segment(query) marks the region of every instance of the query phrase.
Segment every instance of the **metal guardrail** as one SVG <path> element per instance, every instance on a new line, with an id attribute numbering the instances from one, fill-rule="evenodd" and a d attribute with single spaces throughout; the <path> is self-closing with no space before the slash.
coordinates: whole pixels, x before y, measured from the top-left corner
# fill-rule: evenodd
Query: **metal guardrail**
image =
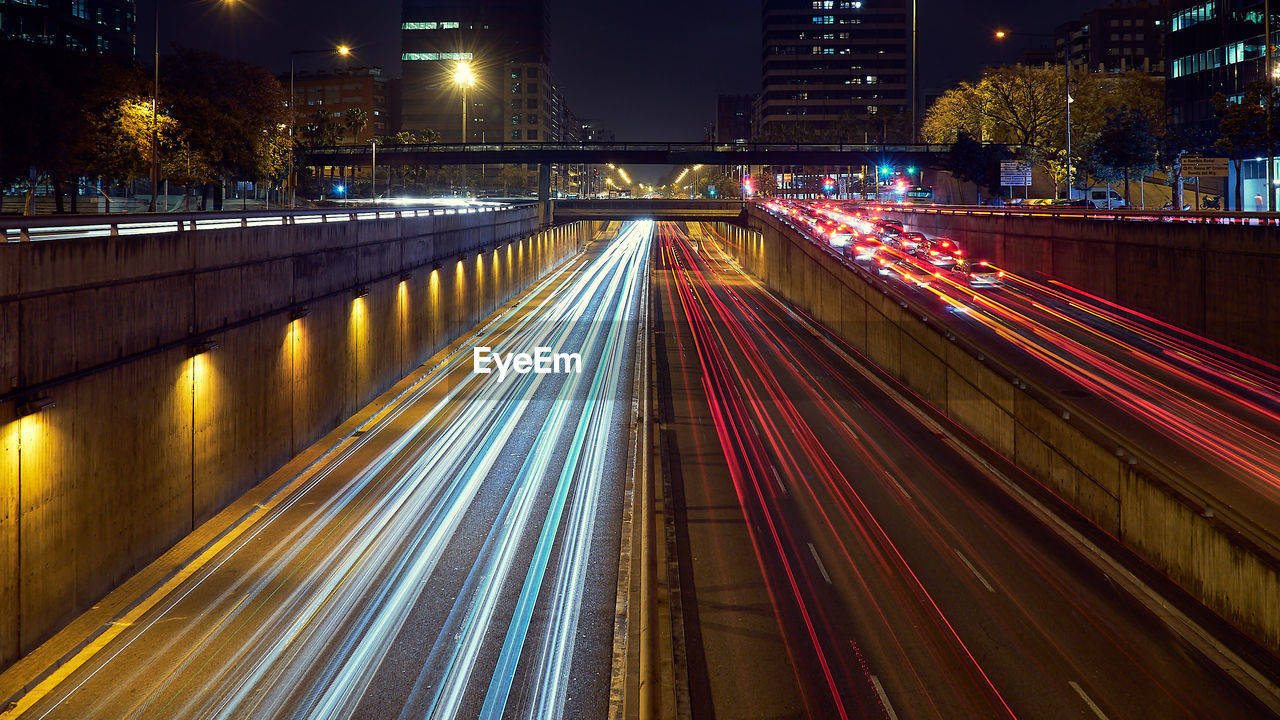
<path id="1" fill-rule="evenodd" d="M 412 206 L 385 208 L 361 206 L 304 210 L 283 210 L 84 215 L 66 216 L 30 216 L 15 218 L 0 218 L 0 236 L 4 242 L 38 241 L 77 238 L 130 235 L 283 225 L 344 222 L 492 212 L 526 206 L 522 204 L 486 204 L 462 206 Z"/>
<path id="2" fill-rule="evenodd" d="M 1268 226 L 1280 226 L 1280 213 L 1221 212 L 1215 211 L 1185 212 L 1170 212 L 1147 209 L 1096 209 L 1076 207 L 1032 206 L 1017 207 L 957 206 L 864 203 L 859 206 L 883 212 L 1000 217 L 1016 216 L 1157 222 L 1184 222 L 1210 224 Z"/>

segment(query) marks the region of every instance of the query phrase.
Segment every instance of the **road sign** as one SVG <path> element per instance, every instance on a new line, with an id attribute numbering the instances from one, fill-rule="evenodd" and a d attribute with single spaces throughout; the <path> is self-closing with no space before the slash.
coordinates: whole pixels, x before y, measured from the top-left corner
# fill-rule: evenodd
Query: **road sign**
<path id="1" fill-rule="evenodd" d="M 1021 186 L 1028 187 L 1032 185 L 1032 172 L 1030 163 L 1018 161 L 1006 161 L 1001 163 L 1000 174 L 1001 172 L 1001 185 L 1009 187 Z"/>
<path id="2" fill-rule="evenodd" d="M 1223 158 L 1182 157 L 1181 162 L 1181 172 L 1183 176 L 1200 178 L 1215 177 L 1228 177 L 1228 158 Z"/>

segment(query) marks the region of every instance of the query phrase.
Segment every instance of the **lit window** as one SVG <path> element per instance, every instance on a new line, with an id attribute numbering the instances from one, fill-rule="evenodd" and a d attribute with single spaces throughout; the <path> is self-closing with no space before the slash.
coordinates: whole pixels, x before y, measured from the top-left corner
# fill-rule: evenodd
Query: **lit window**
<path id="1" fill-rule="evenodd" d="M 406 22 L 402 24 L 402 30 L 434 30 L 438 28 L 438 22 Z"/>

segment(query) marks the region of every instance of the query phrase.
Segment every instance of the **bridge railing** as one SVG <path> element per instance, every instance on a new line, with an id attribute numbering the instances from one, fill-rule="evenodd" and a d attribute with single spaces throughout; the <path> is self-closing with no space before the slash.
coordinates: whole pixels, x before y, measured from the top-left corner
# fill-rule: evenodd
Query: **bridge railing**
<path id="1" fill-rule="evenodd" d="M 858 206 L 883 212 L 1002 217 L 1016 216 L 1027 217 L 1077 218 L 1095 220 L 1113 220 L 1159 222 L 1182 222 L 1210 224 L 1280 226 L 1280 213 L 1200 211 L 1196 212 L 1143 209 L 1096 209 L 1081 207 L 1028 206 L 993 207 L 979 206 L 862 203 Z"/>
<path id="2" fill-rule="evenodd" d="M 769 152 L 787 153 L 804 152 L 871 152 L 900 153 L 923 152 L 947 153 L 950 145 L 874 144 L 742 143 L 726 143 L 596 142 L 565 143 L 561 142 L 534 143 L 524 142 L 482 142 L 477 143 L 378 145 L 378 155 L 402 153 L 478 153 L 512 151 L 533 152 L 544 151 L 550 154 L 566 151 L 695 153 L 705 152 L 724 153 L 746 153 Z M 344 145 L 340 146 L 320 146 L 308 149 L 309 154 L 322 155 L 363 155 L 369 152 L 368 145 Z"/>
<path id="3" fill-rule="evenodd" d="M 347 222 L 489 212 L 517 207 L 512 204 L 489 203 L 458 206 L 448 205 L 374 207 L 359 205 L 319 209 L 128 214 L 113 214 L 6 217 L 0 218 L 0 239 L 9 242 L 145 234 L 281 225 Z"/>

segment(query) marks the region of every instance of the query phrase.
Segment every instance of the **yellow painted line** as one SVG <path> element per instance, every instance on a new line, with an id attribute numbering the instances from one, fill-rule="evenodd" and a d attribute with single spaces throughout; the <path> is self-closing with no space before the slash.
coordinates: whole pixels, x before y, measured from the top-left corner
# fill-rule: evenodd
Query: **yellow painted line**
<path id="1" fill-rule="evenodd" d="M 283 492 L 278 492 L 268 504 L 258 506 L 262 510 L 233 528 L 217 542 L 210 546 L 193 561 L 181 569 L 158 589 L 123 616 L 111 621 L 106 630 L 78 652 L 72 659 L 62 665 L 0 715 L 0 720 L 8 720 L 19 717 L 51 692 L 68 677 L 94 657 L 98 652 L 162 601 L 178 587 L 201 569 L 249 529 L 253 527 L 277 505 L 286 498 L 291 497 L 296 487 L 310 478 L 325 463 L 317 462 L 310 471 L 302 474 Z"/>

